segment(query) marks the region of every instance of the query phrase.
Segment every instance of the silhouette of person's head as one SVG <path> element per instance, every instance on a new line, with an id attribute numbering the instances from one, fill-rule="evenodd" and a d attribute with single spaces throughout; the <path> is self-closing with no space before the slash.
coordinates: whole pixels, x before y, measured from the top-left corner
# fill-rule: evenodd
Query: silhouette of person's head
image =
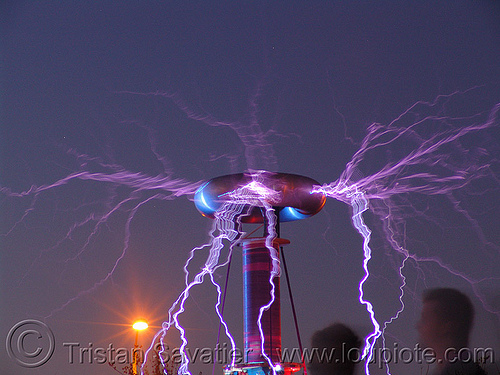
<path id="1" fill-rule="evenodd" d="M 307 367 L 311 375 L 353 375 L 355 366 L 360 357 L 359 349 L 361 345 L 360 339 L 350 328 L 343 324 L 339 323 L 335 323 L 327 327 L 314 333 L 311 339 L 311 353 L 312 355 L 311 362 Z"/>
<path id="2" fill-rule="evenodd" d="M 474 317 L 474 308 L 469 298 L 464 294 L 456 289 L 448 288 L 437 288 L 425 291 L 423 295 L 423 306 L 420 320 L 418 324 L 418 328 L 421 344 L 434 349 L 439 356 L 440 352 L 452 347 L 458 349 L 467 347 Z"/>
<path id="3" fill-rule="evenodd" d="M 472 328 L 474 317 L 474 308 L 469 298 L 458 290 L 450 288 L 438 288 L 425 291 L 423 295 L 423 304 L 421 316 L 417 326 L 420 338 L 420 343 L 427 348 L 432 348 L 435 352 L 437 360 L 438 375 L 486 375 L 483 369 L 476 363 L 460 356 L 461 349 L 468 347 L 469 337 Z"/>

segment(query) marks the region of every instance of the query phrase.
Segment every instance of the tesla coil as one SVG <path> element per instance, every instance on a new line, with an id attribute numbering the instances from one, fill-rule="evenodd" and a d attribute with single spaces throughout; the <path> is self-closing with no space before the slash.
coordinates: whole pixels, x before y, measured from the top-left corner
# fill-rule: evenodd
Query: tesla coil
<path id="1" fill-rule="evenodd" d="M 262 307 L 269 304 L 273 287 L 270 281 L 273 264 L 270 247 L 274 248 L 278 258 L 282 246 L 291 242 L 279 237 L 279 223 L 308 218 L 319 212 L 325 204 L 326 198 L 323 193 L 312 193 L 313 187 L 320 184 L 316 181 L 301 175 L 260 171 L 222 176 L 212 179 L 201 186 L 195 194 L 195 203 L 198 210 L 206 217 L 215 218 L 216 213 L 226 204 L 237 201 L 245 206 L 238 220 L 242 223 L 264 224 L 264 236 L 242 239 L 243 270 L 244 364 L 225 367 L 224 375 L 266 375 L 275 373 L 287 375 L 300 370 L 303 366 L 298 363 L 280 363 L 281 341 L 280 284 L 279 277 L 274 278 L 274 302 L 262 313 L 261 322 L 262 335 L 257 321 Z M 272 207 L 276 216 L 276 238 L 269 238 L 267 230 L 268 220 L 266 216 L 266 207 Z"/>

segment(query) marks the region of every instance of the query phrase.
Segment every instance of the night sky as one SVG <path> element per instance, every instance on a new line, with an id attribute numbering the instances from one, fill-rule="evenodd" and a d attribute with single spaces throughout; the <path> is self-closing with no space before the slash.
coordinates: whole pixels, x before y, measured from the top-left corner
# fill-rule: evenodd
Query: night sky
<path id="1" fill-rule="evenodd" d="M 475 125 L 480 128 L 442 146 L 428 160 L 363 186 L 370 196 L 370 208 L 363 217 L 373 232 L 370 244 L 373 252 L 364 294 L 373 303 L 379 323 L 388 321 L 399 312 L 402 256 L 386 238 L 388 222 L 394 231 L 393 240 L 415 257 L 405 264 L 404 310 L 385 332 L 386 347 L 414 347 L 423 289 L 440 286 L 456 287 L 471 297 L 477 312 L 471 347 L 494 348 L 497 364 L 489 364 L 490 375 L 498 371 L 500 349 L 500 118 L 493 112 L 500 99 L 500 3 L 493 1 L 459 1 L 366 1 L 250 2 L 166 1 L 160 2 L 2 1 L 0 5 L 1 49 L 0 104 L 1 141 L 0 186 L 1 238 L 0 371 L 1 375 L 117 374 L 108 364 L 89 363 L 88 354 L 80 365 L 78 348 L 70 364 L 68 343 L 78 343 L 81 348 L 132 348 L 135 336 L 130 324 L 140 316 L 154 326 L 139 335 L 140 345 L 147 346 L 184 286 L 183 266 L 191 249 L 207 243 L 212 220 L 202 217 L 193 204 L 193 193 L 200 182 L 222 175 L 260 169 L 305 175 L 327 185 L 337 180 L 373 129 L 412 128 L 415 132 L 396 139 L 389 137 L 368 141 L 381 146 L 366 153 L 353 171 L 350 181 L 364 181 L 424 145 L 432 144 L 433 134 Z M 363 241 L 352 225 L 350 205 L 331 198 L 320 213 L 310 219 L 282 224 L 281 235 L 292 242 L 285 250 L 303 342 L 308 343 L 313 332 L 339 320 L 364 336 L 372 329 L 367 311 L 358 301 L 358 284 L 363 276 Z M 28 318 L 45 322 L 55 335 L 55 353 L 45 365 L 35 368 L 20 367 L 7 355 L 5 339 L 13 325 Z M 219 322 L 213 308 L 217 293 L 208 281 L 194 289 L 180 318 L 192 348 L 215 347 Z M 238 346 L 242 347 L 242 305 L 241 248 L 235 248 L 224 315 Z M 400 191 L 381 200 L 376 195 L 386 187 L 426 185 L 424 173 L 432 174 L 446 192 Z M 283 285 L 282 308 L 283 347 L 297 347 L 287 288 Z M 392 368 L 393 375 L 426 373 L 426 365 L 400 363 Z M 200 250 L 189 268 L 193 273 L 201 268 L 206 257 Z M 212 365 L 193 364 L 192 373 L 212 374 Z M 179 346 L 178 331 L 166 335 L 170 346 Z M 215 274 L 218 281 L 225 282 L 226 267 Z M 37 344 L 32 335 L 25 345 L 35 349 Z M 372 365 L 373 375 L 386 372 Z M 222 365 L 216 365 L 215 374 L 222 374 Z M 248 233 L 257 227 L 248 225 L 243 228 Z"/>

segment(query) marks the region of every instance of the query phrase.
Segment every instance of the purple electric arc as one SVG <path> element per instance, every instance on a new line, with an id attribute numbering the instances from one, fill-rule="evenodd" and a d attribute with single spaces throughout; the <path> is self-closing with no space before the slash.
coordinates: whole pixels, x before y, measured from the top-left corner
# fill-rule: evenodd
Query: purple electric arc
<path id="1" fill-rule="evenodd" d="M 273 268 L 273 261 L 266 237 L 241 239 L 243 266 L 244 358 L 245 363 L 227 367 L 224 371 L 224 375 L 262 375 L 277 374 L 290 375 L 303 367 L 299 363 L 280 363 L 281 338 L 280 285 L 279 278 L 274 278 L 274 301 L 262 315 L 259 329 L 258 318 L 262 308 L 270 303 L 273 286 L 270 281 Z M 205 216 L 213 219 L 218 211 L 227 203 L 242 203 L 247 206 L 240 218 L 241 223 L 267 223 L 264 206 L 272 207 L 277 217 L 277 233 L 279 237 L 279 223 L 304 219 L 314 215 L 322 209 L 326 201 L 326 196 L 321 193 L 312 193 L 314 187 L 320 185 L 317 181 L 301 175 L 261 171 L 220 176 L 210 180 L 197 189 L 194 199 L 197 209 Z M 278 255 L 283 245 L 291 243 L 287 239 L 274 238 L 272 245 Z M 262 346 L 261 329 L 264 341 Z"/>

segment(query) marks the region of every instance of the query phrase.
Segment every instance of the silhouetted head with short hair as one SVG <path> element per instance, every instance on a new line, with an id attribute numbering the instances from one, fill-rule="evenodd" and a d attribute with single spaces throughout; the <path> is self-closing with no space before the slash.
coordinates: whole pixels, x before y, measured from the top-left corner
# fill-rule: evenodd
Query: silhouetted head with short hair
<path id="1" fill-rule="evenodd" d="M 486 375 L 483 369 L 469 358 L 461 358 L 461 349 L 467 348 L 474 318 L 474 308 L 469 298 L 458 290 L 450 288 L 437 288 L 424 291 L 421 317 L 417 325 L 421 344 L 425 347 L 433 349 L 437 360 L 437 374 L 442 375 Z"/>
<path id="2" fill-rule="evenodd" d="M 467 347 L 474 318 L 474 308 L 469 298 L 464 294 L 456 289 L 448 288 L 438 288 L 426 290 L 423 295 L 423 303 L 422 316 L 419 325 L 419 330 L 421 337 L 425 341 L 434 341 L 437 339 L 446 340 L 448 345 L 459 348 Z M 426 346 L 432 343 L 425 342 Z M 435 338 L 428 336 L 440 336 Z"/>
<path id="3" fill-rule="evenodd" d="M 355 364 L 360 361 L 361 354 L 359 350 L 361 346 L 361 342 L 359 338 L 350 328 L 343 324 L 339 323 L 335 323 L 327 327 L 314 333 L 311 339 L 311 347 L 310 354 L 312 355 L 311 362 L 307 365 L 310 375 L 352 375 L 354 372 Z"/>

